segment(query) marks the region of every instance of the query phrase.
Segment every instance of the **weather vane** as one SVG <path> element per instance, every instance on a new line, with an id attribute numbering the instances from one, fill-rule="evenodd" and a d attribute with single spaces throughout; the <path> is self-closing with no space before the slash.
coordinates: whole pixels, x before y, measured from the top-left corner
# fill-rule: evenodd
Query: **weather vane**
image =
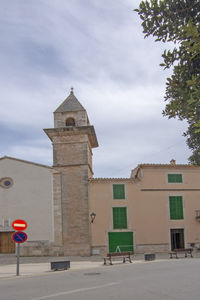
<path id="1" fill-rule="evenodd" d="M 71 89 L 70 93 L 73 94 L 74 88 L 72 86 Z"/>

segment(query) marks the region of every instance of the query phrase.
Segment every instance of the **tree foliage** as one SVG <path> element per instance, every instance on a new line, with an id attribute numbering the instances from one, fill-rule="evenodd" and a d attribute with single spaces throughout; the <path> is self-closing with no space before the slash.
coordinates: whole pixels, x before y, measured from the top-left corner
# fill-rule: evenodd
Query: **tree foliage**
<path id="1" fill-rule="evenodd" d="M 169 118 L 177 118 L 181 120 L 186 119 L 189 125 L 187 132 L 184 134 L 188 137 L 187 142 L 190 149 L 192 149 L 194 155 L 188 160 L 192 163 L 198 163 L 200 166 L 200 140 L 199 136 L 200 132 L 200 0 L 151 0 L 141 2 L 138 9 L 134 9 L 139 15 L 142 21 L 143 32 L 146 37 L 151 36 L 155 37 L 155 41 L 168 42 L 173 42 L 169 45 L 174 45 L 172 50 L 165 50 L 162 55 L 163 61 L 160 65 L 165 69 L 174 68 L 171 77 L 167 78 L 165 98 L 166 104 L 163 114 Z M 194 139 L 198 141 L 195 145 L 195 147 L 191 147 L 191 143 Z"/>
<path id="2" fill-rule="evenodd" d="M 186 133 L 184 134 L 188 136 L 187 140 L 187 144 L 189 147 L 193 152 L 193 153 L 189 158 L 189 162 L 192 164 L 196 165 L 200 165 L 200 132 L 198 132 L 196 131 L 196 127 L 192 124 L 190 124 L 188 129 Z"/>

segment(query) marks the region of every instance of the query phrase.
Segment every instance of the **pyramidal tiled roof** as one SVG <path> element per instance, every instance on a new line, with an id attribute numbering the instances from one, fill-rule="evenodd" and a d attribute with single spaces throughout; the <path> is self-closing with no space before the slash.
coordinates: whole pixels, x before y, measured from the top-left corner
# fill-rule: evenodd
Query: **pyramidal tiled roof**
<path id="1" fill-rule="evenodd" d="M 63 102 L 55 111 L 55 113 L 59 112 L 76 111 L 85 111 L 85 109 L 80 103 L 76 97 L 74 96 L 73 89 L 71 89 L 71 91 L 69 95 Z"/>

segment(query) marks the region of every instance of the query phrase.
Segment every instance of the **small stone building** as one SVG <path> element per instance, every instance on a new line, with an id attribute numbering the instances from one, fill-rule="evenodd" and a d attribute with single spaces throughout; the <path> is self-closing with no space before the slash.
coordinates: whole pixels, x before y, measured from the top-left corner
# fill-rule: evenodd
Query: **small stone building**
<path id="1" fill-rule="evenodd" d="M 95 178 L 93 174 L 92 156 L 92 149 L 99 146 L 94 128 L 90 123 L 86 111 L 75 96 L 72 90 L 69 96 L 54 112 L 54 128 L 43 129 L 52 143 L 53 151 L 53 166 L 49 167 L 8 157 L 0 158 L 0 223 L 0 253 L 5 252 L 7 239 L 7 252 L 15 251 L 14 246 L 10 241 L 10 236 L 12 232 L 11 224 L 14 219 L 22 218 L 27 220 L 28 224 L 27 232 L 29 237 L 22 247 L 22 255 L 75 255 L 88 256 L 92 254 L 103 255 L 107 252 L 131 251 L 135 253 L 143 253 L 147 251 L 167 252 L 171 249 L 189 247 L 200 248 L 200 167 L 189 165 L 179 165 L 173 160 L 168 164 L 142 164 L 132 170 L 130 178 Z"/>

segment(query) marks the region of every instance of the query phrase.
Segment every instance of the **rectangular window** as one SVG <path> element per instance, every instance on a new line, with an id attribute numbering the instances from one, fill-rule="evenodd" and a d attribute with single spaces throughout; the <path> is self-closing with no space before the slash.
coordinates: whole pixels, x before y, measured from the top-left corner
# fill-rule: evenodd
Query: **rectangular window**
<path id="1" fill-rule="evenodd" d="M 170 196 L 169 198 L 170 214 L 170 219 L 172 220 L 176 220 L 183 219 L 183 205 L 182 196 Z"/>
<path id="2" fill-rule="evenodd" d="M 124 184 L 113 184 L 113 199 L 125 199 L 125 188 Z"/>
<path id="3" fill-rule="evenodd" d="M 168 183 L 182 183 L 182 174 L 168 174 Z"/>
<path id="4" fill-rule="evenodd" d="M 116 229 L 126 229 L 127 227 L 127 211 L 126 207 L 113 207 L 113 228 Z"/>

